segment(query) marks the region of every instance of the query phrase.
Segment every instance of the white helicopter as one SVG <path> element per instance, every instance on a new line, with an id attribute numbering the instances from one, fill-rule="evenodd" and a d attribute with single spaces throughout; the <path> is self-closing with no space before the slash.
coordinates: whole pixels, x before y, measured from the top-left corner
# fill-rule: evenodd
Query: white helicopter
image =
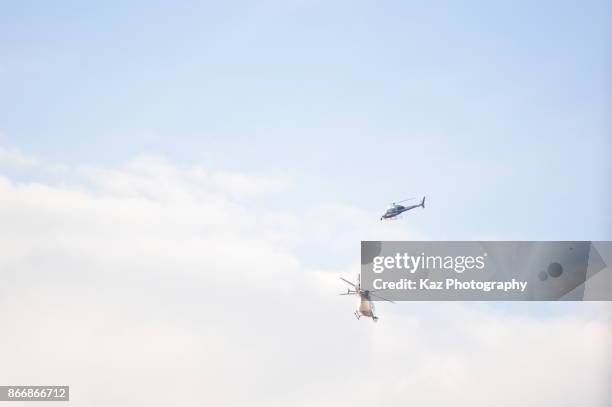
<path id="1" fill-rule="evenodd" d="M 361 316 L 370 317 L 375 322 L 377 323 L 378 317 L 374 315 L 375 308 L 373 303 L 370 297 L 375 297 L 379 299 L 393 303 L 393 301 L 384 298 L 378 295 L 373 293 L 373 290 L 362 290 L 360 284 L 360 275 L 358 275 L 357 284 L 355 284 L 341 277 L 339 278 L 353 287 L 353 291 L 349 288 L 346 293 L 342 293 L 339 295 L 358 295 L 359 297 L 358 307 L 355 311 L 355 315 L 358 320 Z"/>

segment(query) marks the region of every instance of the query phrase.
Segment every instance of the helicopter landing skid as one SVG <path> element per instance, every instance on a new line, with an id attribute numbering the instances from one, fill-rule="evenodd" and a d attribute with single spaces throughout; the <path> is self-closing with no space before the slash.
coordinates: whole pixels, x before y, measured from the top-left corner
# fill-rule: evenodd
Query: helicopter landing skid
<path id="1" fill-rule="evenodd" d="M 381 217 L 380 220 L 383 221 L 396 221 L 402 219 L 402 214 L 387 218 Z"/>

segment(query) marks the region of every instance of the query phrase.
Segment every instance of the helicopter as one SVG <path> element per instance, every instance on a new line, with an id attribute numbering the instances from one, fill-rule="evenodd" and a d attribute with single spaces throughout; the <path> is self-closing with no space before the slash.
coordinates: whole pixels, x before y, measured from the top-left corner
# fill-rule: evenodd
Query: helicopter
<path id="1" fill-rule="evenodd" d="M 389 207 L 379 220 L 395 218 L 402 213 L 412 209 L 420 207 L 425 208 L 424 203 L 425 205 L 425 197 L 423 197 L 420 204 L 405 206 L 398 204 L 400 203 L 412 200 L 413 198 L 406 199 L 398 202 L 393 202 L 391 207 Z"/>
<path id="2" fill-rule="evenodd" d="M 362 290 L 360 284 L 360 275 L 357 276 L 357 285 L 341 277 L 339 278 L 354 288 L 352 289 L 348 288 L 346 293 L 340 293 L 340 295 L 359 295 L 358 309 L 354 313 L 358 321 L 362 315 L 363 316 L 372 318 L 373 322 L 377 322 L 379 318 L 374 314 L 375 308 L 371 298 L 373 297 L 393 303 L 395 302 L 392 301 L 375 294 L 373 290 Z"/>

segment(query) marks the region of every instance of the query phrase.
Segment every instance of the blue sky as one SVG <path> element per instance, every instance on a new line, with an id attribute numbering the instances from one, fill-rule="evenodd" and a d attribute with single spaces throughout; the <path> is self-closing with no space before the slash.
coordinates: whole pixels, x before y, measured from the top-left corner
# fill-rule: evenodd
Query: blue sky
<path id="1" fill-rule="evenodd" d="M 77 2 L 21 2 L 0 5 L 0 142 L 52 161 L 77 165 L 112 165 L 144 152 L 164 155 L 174 162 L 253 174 L 290 176 L 297 185 L 291 197 L 275 197 L 276 204 L 295 205 L 298 210 L 315 202 L 341 202 L 374 211 L 382 210 L 389 201 L 422 194 L 429 195 L 428 209 L 404 221 L 433 239 L 612 239 L 611 96 L 611 4 L 605 1 L 480 2 L 324 2 L 320 1 L 258 2 L 106 2 L 94 5 Z"/>

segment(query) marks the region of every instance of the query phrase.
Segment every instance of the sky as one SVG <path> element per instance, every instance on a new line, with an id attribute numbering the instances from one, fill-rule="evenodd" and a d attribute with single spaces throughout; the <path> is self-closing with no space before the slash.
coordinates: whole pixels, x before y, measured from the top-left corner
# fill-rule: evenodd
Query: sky
<path id="1" fill-rule="evenodd" d="M 313 202 L 340 202 L 379 212 L 390 202 L 428 194 L 430 209 L 412 223 L 435 239 L 610 239 L 612 227 L 610 176 L 611 127 L 610 34 L 612 11 L 608 1 L 542 1 L 527 5 L 510 2 L 346 2 L 295 1 L 231 2 L 106 2 L 96 5 L 79 2 L 24 2 L 3 4 L 0 19 L 0 131 L 2 143 L 63 163 L 111 165 L 124 162 L 143 152 L 159 154 L 177 162 L 261 175 L 287 175 L 299 186 L 291 196 L 274 200 L 281 205 L 303 209 Z"/>
<path id="2" fill-rule="evenodd" d="M 468 2 L 229 1 L 225 2 L 24 2 L 0 3 L 0 245 L 0 324 L 10 328 L 0 339 L 0 383 L 70 384 L 73 405 L 329 405 L 404 404 L 489 406 L 544 405 L 608 407 L 610 401 L 612 310 L 609 303 L 420 303 L 380 304 L 380 322 L 354 321 L 352 300 L 336 295 L 346 289 L 338 277 L 353 278 L 359 268 L 359 240 L 612 240 L 611 34 L 612 6 L 608 1 Z M 394 223 L 378 221 L 389 202 L 427 195 L 427 208 L 415 210 Z"/>

